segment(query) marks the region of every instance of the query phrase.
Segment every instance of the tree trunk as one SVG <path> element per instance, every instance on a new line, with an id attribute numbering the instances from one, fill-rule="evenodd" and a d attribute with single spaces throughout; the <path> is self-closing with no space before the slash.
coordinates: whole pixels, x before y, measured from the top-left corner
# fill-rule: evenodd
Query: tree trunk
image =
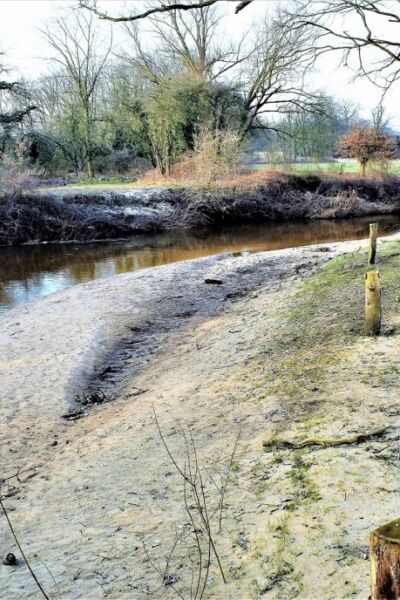
<path id="1" fill-rule="evenodd" d="M 89 156 L 87 160 L 87 174 L 89 178 L 94 178 L 94 170 L 92 158 Z"/>
<path id="2" fill-rule="evenodd" d="M 87 160 L 87 174 L 89 178 L 94 178 L 93 153 L 92 142 L 91 119 L 90 112 L 90 108 L 87 100 L 87 104 L 85 106 L 85 118 L 86 116 L 85 136 Z"/>
<path id="3" fill-rule="evenodd" d="M 370 265 L 376 264 L 375 263 L 376 257 L 377 239 L 378 225 L 377 223 L 373 223 L 369 225 L 369 244 L 368 261 Z"/>
<path id="4" fill-rule="evenodd" d="M 363 177 L 365 177 L 366 173 L 366 163 L 365 161 L 361 161 L 360 164 L 360 169 L 362 178 Z"/>
<path id="5" fill-rule="evenodd" d="M 371 600 L 398 600 L 400 597 L 400 518 L 377 529 L 371 533 L 369 542 L 370 552 L 371 576 Z"/>
<path id="6" fill-rule="evenodd" d="M 375 335 L 379 335 L 381 328 L 381 292 L 380 277 L 378 271 L 370 271 L 366 274 L 365 295 L 365 330 L 366 334 Z"/>

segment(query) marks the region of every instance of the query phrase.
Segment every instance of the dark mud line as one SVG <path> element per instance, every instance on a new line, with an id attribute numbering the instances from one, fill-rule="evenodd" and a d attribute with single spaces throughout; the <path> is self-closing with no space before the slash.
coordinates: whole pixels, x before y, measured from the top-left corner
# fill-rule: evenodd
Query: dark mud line
<path id="1" fill-rule="evenodd" d="M 161 297 L 155 297 L 151 307 L 146 306 L 148 316 L 142 324 L 138 325 L 132 322 L 127 328 L 129 332 L 123 337 L 119 339 L 87 378 L 77 394 L 69 412 L 63 415 L 65 419 L 74 420 L 85 416 L 93 406 L 114 401 L 121 396 L 119 392 L 126 379 L 142 372 L 167 348 L 173 334 L 178 334 L 194 324 L 198 324 L 219 315 L 235 302 L 239 302 L 266 285 L 272 292 L 281 286 L 280 282 L 289 277 L 296 279 L 306 272 L 310 272 L 330 258 L 329 249 L 324 248 L 324 252 L 313 250 L 305 250 L 305 260 L 299 263 L 299 255 L 276 257 L 240 267 L 240 257 L 229 255 L 222 255 L 215 257 L 216 265 L 221 266 L 217 276 L 207 277 L 202 264 L 192 265 L 192 271 L 186 277 L 195 276 L 195 283 L 189 283 L 186 290 L 181 288 L 182 293 L 177 293 L 177 281 L 173 279 L 167 288 L 163 287 Z M 134 399 L 149 390 L 135 388 L 125 394 L 130 399 Z M 178 282 L 185 289 L 185 274 L 184 272 Z M 225 266 L 226 259 L 238 258 L 238 262 L 230 262 Z"/>

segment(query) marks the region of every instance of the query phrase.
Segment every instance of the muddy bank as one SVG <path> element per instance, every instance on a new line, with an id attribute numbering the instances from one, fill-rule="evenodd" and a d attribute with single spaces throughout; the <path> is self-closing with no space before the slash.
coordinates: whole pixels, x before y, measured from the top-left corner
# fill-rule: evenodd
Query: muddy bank
<path id="1" fill-rule="evenodd" d="M 35 193 L 26 193 L 0 199 L 0 245 L 7 245 L 50 241 L 83 241 L 120 238 L 142 233 L 157 232 L 178 228 L 212 227 L 231 224 L 294 219 L 324 219 L 356 217 L 400 212 L 400 191 L 398 178 L 389 178 L 383 181 L 358 179 L 354 177 L 321 178 L 316 176 L 303 176 L 272 174 L 265 181 L 258 179 L 245 185 L 220 186 L 204 190 L 191 188 L 157 189 L 94 190 L 64 189 L 45 190 Z"/>
<path id="2" fill-rule="evenodd" d="M 396 515 L 398 482 L 395 455 L 400 424 L 395 364 L 398 354 L 398 317 L 386 301 L 386 323 L 392 335 L 371 341 L 359 336 L 359 320 L 352 318 L 363 281 L 351 269 L 365 265 L 364 252 L 341 258 L 343 252 L 357 250 L 364 243 L 351 242 L 242 256 L 222 255 L 84 284 L 10 312 L 0 320 L 1 447 L 4 478 L 28 466 L 33 468 L 2 487 L 6 505 L 38 575 L 50 593 L 65 600 L 108 598 L 118 600 L 174 598 L 169 582 L 176 581 L 185 598 L 190 588 L 192 557 L 182 545 L 162 577 L 153 566 L 162 570 L 177 533 L 188 527 L 180 480 L 163 447 L 154 421 L 153 404 L 170 448 L 181 464 L 186 456 L 178 424 L 193 432 L 201 465 L 217 484 L 224 472 L 239 432 L 240 437 L 224 505 L 222 527 L 216 539 L 228 582 L 223 584 L 213 562 L 206 597 L 218 599 L 299 598 L 315 599 L 364 598 L 368 596 L 368 566 L 366 540 L 368 530 Z M 272 438 L 336 437 L 389 425 L 388 435 L 363 445 L 316 450 L 264 452 L 263 442 Z M 22 561 L 15 567 L 0 566 L 0 584 L 5 597 L 36 598 L 37 592 Z M 333 298 L 332 280 L 345 283 L 351 300 L 343 312 L 343 289 Z M 0 522 L 4 552 L 17 552 L 5 523 Z M 103 393 L 109 402 L 91 406 L 81 401 L 94 393 Z M 62 415 L 83 409 L 84 417 L 67 421 Z M 378 374 L 372 390 L 368 378 L 372 364 Z M 215 486 L 207 487 L 211 504 L 218 500 Z M 399 261 L 398 247 L 390 255 L 390 261 Z M 55 576 L 58 591 L 46 568 Z"/>

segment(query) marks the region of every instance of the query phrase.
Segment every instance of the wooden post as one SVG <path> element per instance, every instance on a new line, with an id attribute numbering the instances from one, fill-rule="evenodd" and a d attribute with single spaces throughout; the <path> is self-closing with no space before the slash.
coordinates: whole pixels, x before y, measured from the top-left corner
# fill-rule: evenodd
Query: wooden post
<path id="1" fill-rule="evenodd" d="M 370 535 L 369 543 L 371 572 L 371 600 L 398 600 L 400 597 L 400 519 L 397 519 L 373 531 Z"/>
<path id="2" fill-rule="evenodd" d="M 366 281 L 365 286 L 365 330 L 366 334 L 379 335 L 381 328 L 381 288 L 379 272 L 375 270 L 370 270 L 365 276 Z"/>
<path id="3" fill-rule="evenodd" d="M 378 225 L 377 223 L 373 223 L 369 225 L 369 245 L 368 258 L 368 262 L 370 265 L 375 264 L 376 257 L 377 241 Z"/>

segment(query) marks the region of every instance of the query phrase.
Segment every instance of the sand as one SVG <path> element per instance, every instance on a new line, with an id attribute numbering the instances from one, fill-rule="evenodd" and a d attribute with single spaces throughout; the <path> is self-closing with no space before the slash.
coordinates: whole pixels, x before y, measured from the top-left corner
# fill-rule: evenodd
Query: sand
<path id="1" fill-rule="evenodd" d="M 276 328 L 277 312 L 290 303 L 301 280 L 332 257 L 363 245 L 362 241 L 245 255 L 222 255 L 170 265 L 94 281 L 12 310 L 0 319 L 0 443 L 3 479 L 21 470 L 21 475 L 2 484 L 3 500 L 33 567 L 51 598 L 70 600 L 172 598 L 175 592 L 160 575 L 177 532 L 188 526 L 182 493 L 182 481 L 166 453 L 155 423 L 154 408 L 168 444 L 179 464 L 185 463 L 185 449 L 180 429 L 192 430 L 201 466 L 215 481 L 225 473 L 239 431 L 240 437 L 234 460 L 234 475 L 228 487 L 224 504 L 222 531 L 215 536 L 229 583 L 222 584 L 214 560 L 205 598 L 367 598 L 368 592 L 367 530 L 396 516 L 398 482 L 393 468 L 368 456 L 360 449 L 331 448 L 317 454 L 305 465 L 318 482 L 319 500 L 287 513 L 288 498 L 293 497 L 292 457 L 288 454 L 277 460 L 262 451 L 262 442 L 275 431 L 301 432 L 303 416 L 254 384 L 265 370 L 273 369 L 274 359 L 267 350 Z M 40 597 L 2 517 L 0 528 L 2 556 L 14 551 L 19 561 L 16 567 L 0 565 L 0 598 L 8 599 Z M 185 599 L 190 597 L 191 562 L 181 546 L 166 572 Z M 343 406 L 330 407 L 332 433 L 340 433 L 348 426 L 347 397 L 361 393 L 351 380 L 338 392 Z M 392 405 L 383 388 L 368 398 L 354 423 L 367 427 L 387 423 L 381 414 L 373 413 L 377 401 Z M 90 407 L 80 401 L 96 393 L 104 393 L 108 402 Z M 385 351 L 398 353 L 397 339 L 387 340 Z M 210 503 L 219 500 L 215 487 L 207 492 Z M 349 361 L 349 374 L 361 357 L 361 351 Z M 63 417 L 83 410 L 85 415 L 74 421 Z M 286 559 L 279 544 L 291 547 Z"/>

